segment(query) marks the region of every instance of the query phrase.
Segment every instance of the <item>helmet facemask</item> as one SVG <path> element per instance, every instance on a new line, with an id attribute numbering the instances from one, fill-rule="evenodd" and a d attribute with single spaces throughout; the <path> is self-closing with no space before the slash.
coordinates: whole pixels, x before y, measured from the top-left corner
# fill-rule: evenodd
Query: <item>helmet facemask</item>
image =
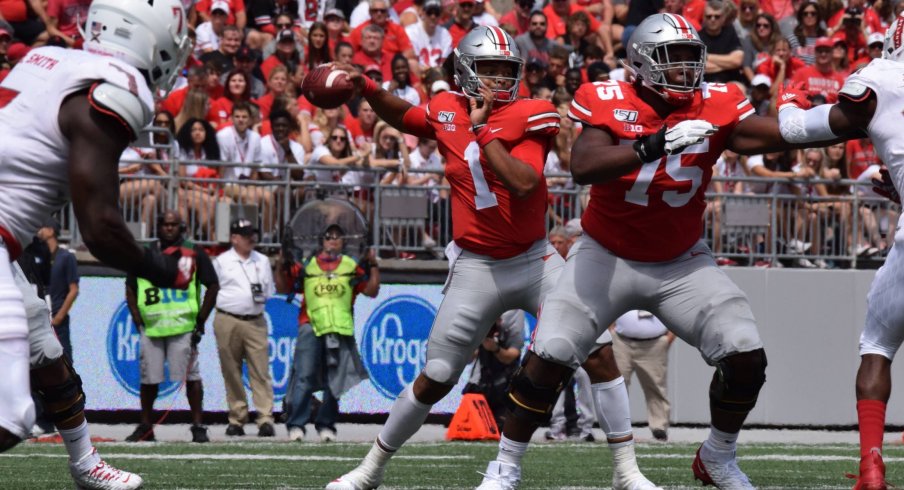
<path id="1" fill-rule="evenodd" d="M 496 102 L 511 102 L 517 98 L 521 77 L 523 62 L 520 58 L 497 56 L 478 56 L 462 54 L 457 48 L 454 53 L 455 57 L 455 81 L 465 94 L 478 99 L 482 99 L 479 89 L 481 83 L 480 78 L 490 78 L 496 80 L 497 87 L 510 81 L 512 85 L 509 89 L 493 88 Z M 503 61 L 509 63 L 513 70 L 513 76 L 488 76 L 478 75 L 477 63 L 482 61 Z"/>
<path id="2" fill-rule="evenodd" d="M 669 102 L 679 104 L 689 102 L 693 97 L 695 91 L 701 87 L 705 68 L 706 46 L 698 40 L 688 40 L 679 42 L 674 41 L 654 44 L 643 44 L 636 47 L 637 54 L 646 58 L 646 70 L 641 66 L 634 67 L 645 84 L 659 93 Z M 676 54 L 672 50 L 677 47 L 688 47 L 693 53 L 689 60 L 678 60 Z M 677 81 L 669 80 L 669 72 L 677 71 L 683 71 L 683 77 Z"/>

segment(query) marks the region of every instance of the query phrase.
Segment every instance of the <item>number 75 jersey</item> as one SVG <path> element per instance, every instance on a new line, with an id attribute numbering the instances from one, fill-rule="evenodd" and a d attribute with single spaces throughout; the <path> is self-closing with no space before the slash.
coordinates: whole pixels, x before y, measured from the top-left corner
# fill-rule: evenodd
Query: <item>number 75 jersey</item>
<path id="1" fill-rule="evenodd" d="M 706 206 L 704 193 L 712 176 L 713 167 L 738 123 L 754 113 L 754 109 L 736 85 L 704 84 L 689 105 L 677 108 L 664 119 L 637 94 L 638 86 L 623 82 L 608 81 L 584 84 L 576 93 L 568 115 L 579 123 L 609 132 L 616 144 L 632 145 L 637 138 L 657 132 L 663 124 L 672 127 L 683 120 L 706 120 L 719 128 L 716 133 L 699 144 L 688 147 L 682 153 L 664 157 L 660 160 L 644 164 L 631 173 L 614 180 L 592 185 L 590 202 L 582 218 L 583 231 L 620 257 L 630 260 L 649 262 L 666 261 L 675 258 L 695 244 L 701 238 L 703 230 L 702 216 Z"/>

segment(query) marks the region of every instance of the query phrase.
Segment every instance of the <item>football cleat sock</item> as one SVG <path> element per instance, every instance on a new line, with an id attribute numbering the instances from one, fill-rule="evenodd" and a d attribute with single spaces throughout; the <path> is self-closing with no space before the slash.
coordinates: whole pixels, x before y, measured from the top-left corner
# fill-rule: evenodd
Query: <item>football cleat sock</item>
<path id="1" fill-rule="evenodd" d="M 878 400 L 873 400 L 866 399 L 857 401 L 857 407 L 859 428 L 860 446 L 860 451 L 861 457 L 867 456 L 872 448 L 878 448 L 881 455 L 883 443 L 884 429 L 886 410 L 886 403 Z"/>
<path id="2" fill-rule="evenodd" d="M 88 428 L 87 422 L 83 421 L 79 426 L 73 429 L 61 429 L 59 432 L 72 463 L 76 463 L 80 466 L 79 470 L 86 471 L 94 467 L 101 459 L 99 455 L 93 449 Z M 93 457 L 85 457 L 92 455 L 93 452 Z"/>
<path id="3" fill-rule="evenodd" d="M 621 376 L 611 381 L 593 384 L 591 388 L 594 407 L 600 426 L 609 441 L 626 437 L 632 436 L 633 430 L 631 425 L 630 408 L 629 400 L 624 378 Z M 633 439 L 625 442 L 610 443 L 610 448 L 625 446 L 633 443 Z"/>
<path id="4" fill-rule="evenodd" d="M 529 445 L 529 442 L 520 442 L 514 441 L 502 435 L 499 444 L 499 450 L 497 454 L 496 461 L 505 463 L 519 467 L 521 466 L 521 461 Z"/>
<path id="5" fill-rule="evenodd" d="M 711 426 L 710 435 L 703 445 L 710 455 L 725 455 L 731 459 L 736 449 L 739 433 L 730 433 L 722 431 Z"/>
<path id="6" fill-rule="evenodd" d="M 391 408 L 389 416 L 378 437 L 385 450 L 396 451 L 412 436 L 418 431 L 423 424 L 432 406 L 417 401 L 413 392 L 413 385 L 409 384 L 398 397 Z"/>

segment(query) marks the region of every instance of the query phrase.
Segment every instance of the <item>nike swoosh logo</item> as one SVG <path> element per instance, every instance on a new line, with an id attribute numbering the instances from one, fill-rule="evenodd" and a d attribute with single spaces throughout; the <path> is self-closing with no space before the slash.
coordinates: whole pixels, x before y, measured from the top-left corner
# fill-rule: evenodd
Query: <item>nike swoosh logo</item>
<path id="1" fill-rule="evenodd" d="M 71 442 L 73 443 L 78 441 L 85 436 L 81 436 L 77 438 L 72 440 Z"/>
<path id="2" fill-rule="evenodd" d="M 495 133 L 502 130 L 502 128 L 494 128 L 496 129 L 491 129 L 490 131 L 491 133 Z"/>
<path id="3" fill-rule="evenodd" d="M 542 257 L 543 262 L 544 261 L 547 261 L 551 256 L 555 255 L 555 253 L 551 253 L 551 254 L 546 255 Z"/>
<path id="4" fill-rule="evenodd" d="M 700 251 L 690 252 L 691 257 L 695 257 L 697 256 L 706 254 L 706 252 Z"/>

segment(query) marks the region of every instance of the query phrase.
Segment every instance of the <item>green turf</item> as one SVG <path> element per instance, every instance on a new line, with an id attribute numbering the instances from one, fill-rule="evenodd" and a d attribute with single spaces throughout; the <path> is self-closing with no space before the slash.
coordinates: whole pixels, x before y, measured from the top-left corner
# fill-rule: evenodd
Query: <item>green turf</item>
<path id="1" fill-rule="evenodd" d="M 363 444 L 269 443 L 237 442 L 204 444 L 172 443 L 135 444 L 100 444 L 99 449 L 110 463 L 143 475 L 148 489 L 242 489 L 258 488 L 279 489 L 322 488 L 325 483 L 354 467 L 370 446 Z M 852 480 L 845 479 L 844 473 L 857 470 L 857 448 L 853 445 L 747 445 L 741 447 L 741 465 L 758 487 L 788 489 L 851 488 Z M 444 443 L 440 444 L 411 444 L 405 447 L 389 466 L 384 488 L 464 489 L 476 487 L 487 461 L 495 455 L 495 443 Z M 611 466 L 608 449 L 602 444 L 535 444 L 524 461 L 523 489 L 558 488 L 603 488 L 611 486 Z M 63 446 L 48 444 L 24 444 L 0 456 L 0 489 L 48 489 L 71 488 Z M 697 445 L 677 444 L 640 444 L 637 449 L 640 465 L 648 477 L 667 488 L 696 487 L 689 468 Z M 904 482 L 904 447 L 897 446 L 886 449 L 889 482 Z"/>

